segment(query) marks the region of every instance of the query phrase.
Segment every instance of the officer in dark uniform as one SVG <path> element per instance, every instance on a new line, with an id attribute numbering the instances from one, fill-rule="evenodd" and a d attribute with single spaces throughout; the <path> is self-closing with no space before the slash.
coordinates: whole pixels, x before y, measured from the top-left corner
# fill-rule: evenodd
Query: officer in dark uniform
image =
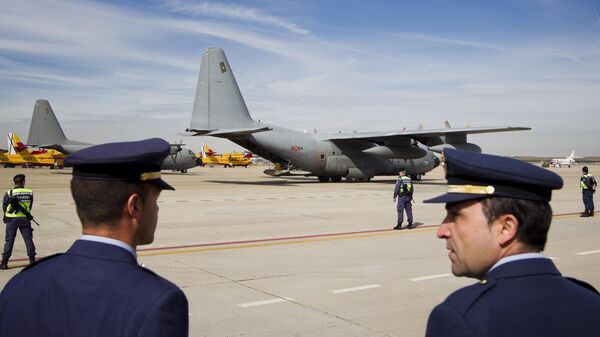
<path id="1" fill-rule="evenodd" d="M 3 199 L 3 219 L 6 226 L 6 231 L 4 249 L 2 255 L 2 260 L 0 264 L 0 269 L 8 270 L 8 262 L 13 250 L 14 241 L 16 237 L 17 230 L 19 230 L 24 239 L 30 263 L 34 263 L 36 254 L 33 239 L 33 229 L 29 218 L 31 209 L 33 205 L 33 193 L 31 189 L 25 188 L 25 174 L 18 174 L 13 177 L 14 188 L 6 192 Z"/>
<path id="2" fill-rule="evenodd" d="M 445 165 L 448 182 L 448 193 L 426 201 L 430 203 L 446 203 L 447 214 L 437 232 L 438 239 L 445 239 L 453 275 L 480 279 L 478 283 L 458 290 L 433 309 L 428 321 L 426 336 L 509 336 L 514 337 L 529 336 L 576 336 L 580 337 L 597 336 L 600 331 L 600 296 L 594 288 L 585 282 L 563 277 L 552 261 L 541 254 L 545 246 L 552 217 L 552 210 L 549 203 L 552 190 L 563 187 L 563 180 L 555 173 L 518 160 L 496 156 L 452 150 L 444 150 Z"/>
<path id="3" fill-rule="evenodd" d="M 82 235 L 67 252 L 42 259 L 27 267 L 9 281 L 0 294 L 0 335 L 37 337 L 48 336 L 157 336 L 181 337 L 188 336 L 188 305 L 186 297 L 177 286 L 137 263 L 136 246 L 153 242 L 158 216 L 157 199 L 162 189 L 173 190 L 171 186 L 161 179 L 160 164 L 170 152 L 170 145 L 162 139 L 154 138 L 141 141 L 101 144 L 70 154 L 63 163 L 74 168 L 71 189 L 78 216 L 82 223 Z"/>
<path id="4" fill-rule="evenodd" d="M 393 228 L 401 231 L 403 220 L 404 210 L 406 210 L 408 224 L 407 228 L 410 229 L 412 228 L 413 218 L 411 201 L 412 201 L 414 189 L 413 188 L 413 184 L 411 178 L 407 176 L 405 170 L 401 169 L 399 172 L 399 176 L 396 183 L 393 196 L 393 200 L 395 203 L 398 198 L 397 207 L 397 225 Z"/>
<path id="5" fill-rule="evenodd" d="M 581 216 L 582 217 L 594 217 L 594 210 L 593 193 L 596 191 L 597 183 L 595 179 L 592 175 L 588 173 L 588 167 L 584 166 L 582 169 L 583 176 L 580 179 L 580 187 L 582 191 L 583 202 L 585 209 Z"/>

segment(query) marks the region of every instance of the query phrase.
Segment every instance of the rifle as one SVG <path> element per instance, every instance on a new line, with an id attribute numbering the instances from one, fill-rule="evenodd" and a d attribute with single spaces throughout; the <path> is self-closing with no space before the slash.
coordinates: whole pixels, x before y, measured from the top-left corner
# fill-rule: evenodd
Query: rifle
<path id="1" fill-rule="evenodd" d="M 13 208 L 15 213 L 19 211 L 25 215 L 28 220 L 33 221 L 36 225 L 40 226 L 40 224 L 35 220 L 34 219 L 30 212 L 29 212 L 22 206 L 17 197 L 12 195 L 12 192 L 9 196 L 9 203 Z"/>

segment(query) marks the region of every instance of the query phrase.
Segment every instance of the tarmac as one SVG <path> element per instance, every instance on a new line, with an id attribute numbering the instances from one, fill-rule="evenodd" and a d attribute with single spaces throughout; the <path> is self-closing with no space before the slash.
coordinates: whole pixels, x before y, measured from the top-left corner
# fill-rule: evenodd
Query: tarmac
<path id="1" fill-rule="evenodd" d="M 418 228 L 410 230 L 391 230 L 396 221 L 396 207 L 392 200 L 395 177 L 378 177 L 368 183 L 319 183 L 316 178 L 293 177 L 276 178 L 263 175 L 264 165 L 245 168 L 196 167 L 186 174 L 164 173 L 163 177 L 178 190 L 162 192 L 159 201 L 159 221 L 154 243 L 138 248 L 139 262 L 181 287 L 187 296 L 190 307 L 190 336 L 424 336 L 429 311 L 454 291 L 477 280 L 452 277 L 444 241 L 436 238 L 435 231 L 445 215 L 444 205 L 423 204 L 422 200 L 445 192 L 443 169 L 437 168 L 415 184 L 415 203 L 412 208 Z M 600 214 L 593 218 L 580 218 L 579 214 L 583 209 L 579 187 L 580 166 L 550 169 L 563 177 L 566 186 L 553 194 L 552 206 L 555 214 L 545 254 L 553 259 L 563 274 L 584 280 L 600 289 Z M 34 239 L 39 257 L 65 251 L 81 235 L 81 228 L 69 190 L 70 170 L 28 169 L 0 169 L 0 187 L 5 191 L 12 187 L 12 177 L 19 172 L 27 174 L 27 187 L 33 189 L 35 194 L 33 213 L 41 227 L 34 226 Z M 24 244 L 18 233 L 8 271 L 0 271 L 1 287 L 27 263 Z M 590 165 L 590 173 L 600 177 L 600 166 Z"/>

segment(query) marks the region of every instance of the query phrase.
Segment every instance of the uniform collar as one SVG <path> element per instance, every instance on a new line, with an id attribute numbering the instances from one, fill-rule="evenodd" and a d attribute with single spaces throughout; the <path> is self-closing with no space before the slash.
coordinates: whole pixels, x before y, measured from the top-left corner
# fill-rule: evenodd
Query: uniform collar
<path id="1" fill-rule="evenodd" d="M 488 271 L 484 277 L 486 279 L 494 279 L 512 277 L 529 276 L 539 274 L 548 274 L 561 275 L 560 273 L 554 264 L 550 259 L 543 257 L 528 257 L 530 254 L 519 254 L 517 255 L 513 255 L 514 257 L 494 266 Z"/>
<path id="2" fill-rule="evenodd" d="M 118 240 L 100 236 L 92 235 L 82 235 L 79 240 L 84 240 L 98 242 L 113 245 L 124 249 L 134 256 L 133 257 L 137 259 L 136 251 L 130 246 L 124 242 Z"/>

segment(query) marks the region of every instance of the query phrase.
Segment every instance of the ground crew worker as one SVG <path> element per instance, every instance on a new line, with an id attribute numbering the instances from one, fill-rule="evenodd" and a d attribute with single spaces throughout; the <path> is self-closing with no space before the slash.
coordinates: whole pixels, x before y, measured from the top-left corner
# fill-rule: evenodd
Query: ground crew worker
<path id="1" fill-rule="evenodd" d="M 519 160 L 491 155 L 446 149 L 444 153 L 448 190 L 445 194 L 423 202 L 428 203 L 445 203 L 446 216 L 436 233 L 437 237 L 445 241 L 452 272 L 455 276 L 475 277 L 479 282 L 455 291 L 445 301 L 434 308 L 428 320 L 426 337 L 445 337 L 460 336 L 499 337 L 504 336 L 519 337 L 542 336 L 567 337 L 573 336 L 584 337 L 598 336 L 600 329 L 600 295 L 592 286 L 582 281 L 562 276 L 552 260 L 542 255 L 552 219 L 552 210 L 550 204 L 552 190 L 561 188 L 563 184 L 561 177 L 550 171 Z"/>
<path id="2" fill-rule="evenodd" d="M 31 227 L 30 214 L 33 203 L 33 193 L 31 189 L 25 188 L 25 174 L 18 174 L 13 177 L 14 188 L 6 192 L 3 199 L 4 222 L 6 225 L 5 243 L 2 255 L 2 260 L 0 264 L 0 269 L 8 269 L 8 261 L 12 253 L 17 230 L 20 230 L 21 234 L 24 239 L 30 263 L 34 263 L 36 254 L 33 239 L 33 228 Z"/>
<path id="3" fill-rule="evenodd" d="M 596 191 L 597 183 L 595 179 L 592 175 L 588 173 L 588 166 L 583 166 L 582 171 L 583 175 L 580 180 L 580 187 L 582 191 L 582 194 L 584 206 L 584 212 L 579 216 L 584 217 L 594 217 L 594 210 L 593 193 Z"/>
<path id="4" fill-rule="evenodd" d="M 46 257 L 25 268 L 5 285 L 0 294 L 0 335 L 37 337 L 56 336 L 69 337 L 92 336 L 188 337 L 189 318 L 187 297 L 179 287 L 137 263 L 136 246 L 153 243 L 159 212 L 157 200 L 162 190 L 175 190 L 161 178 L 160 165 L 170 152 L 169 142 L 154 137 L 143 141 L 100 144 L 70 154 L 64 164 L 73 167 L 71 190 L 78 216 L 82 224 L 82 235 L 66 252 Z"/>
<path id="5" fill-rule="evenodd" d="M 410 229 L 412 228 L 413 220 L 412 208 L 411 203 L 413 196 L 414 191 L 412 182 L 411 178 L 406 175 L 406 171 L 402 168 L 399 172 L 399 176 L 396 183 L 394 191 L 393 200 L 395 203 L 398 198 L 397 205 L 397 225 L 393 228 L 401 231 L 403 220 L 404 210 L 406 210 L 408 224 L 407 228 Z"/>

